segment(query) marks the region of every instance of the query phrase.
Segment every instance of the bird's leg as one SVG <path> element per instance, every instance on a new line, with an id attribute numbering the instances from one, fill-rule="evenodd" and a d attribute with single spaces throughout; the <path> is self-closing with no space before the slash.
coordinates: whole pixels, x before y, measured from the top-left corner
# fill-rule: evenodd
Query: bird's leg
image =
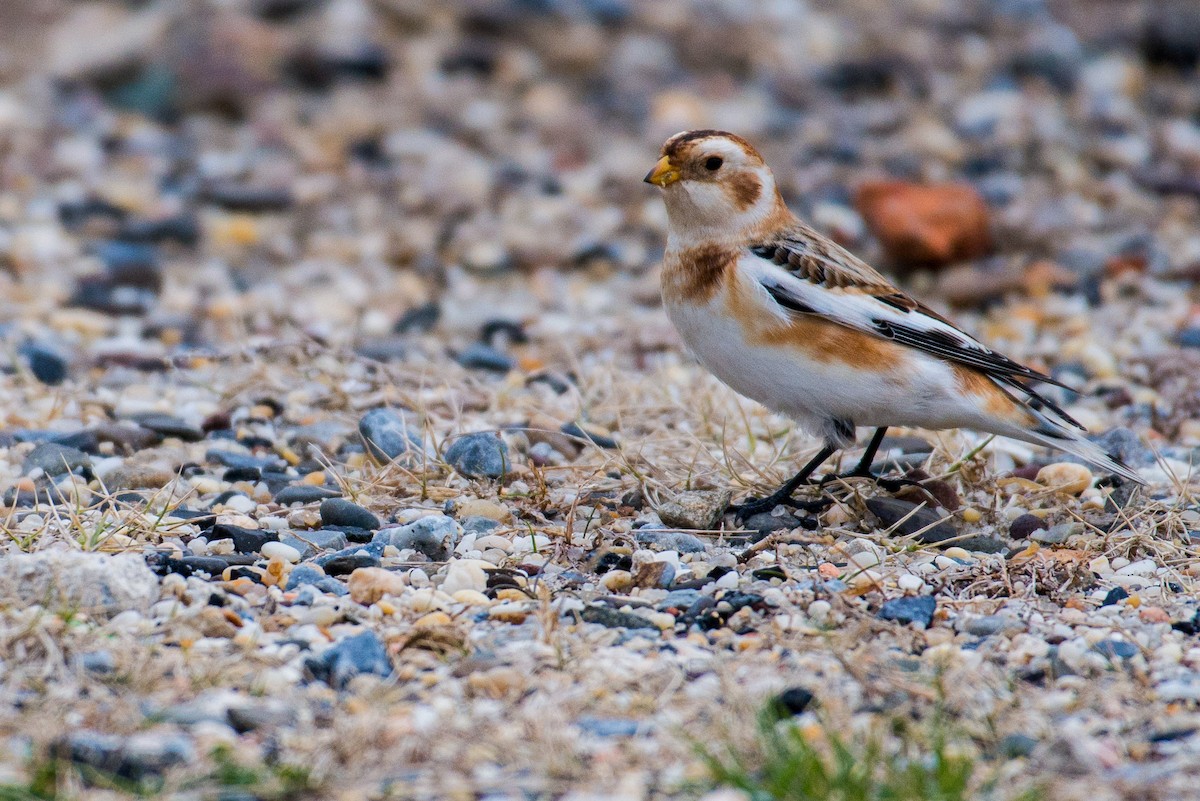
<path id="1" fill-rule="evenodd" d="M 730 510 L 735 512 L 736 519 L 740 521 L 761 513 L 769 512 L 779 505 L 783 505 L 808 511 L 817 511 L 827 505 L 827 501 L 819 500 L 811 502 L 797 502 L 791 497 L 798 487 L 808 482 L 811 476 L 836 450 L 835 446 L 827 445 L 795 475 L 769 496 L 760 499 L 752 498 L 742 503 L 731 506 Z"/>
<path id="2" fill-rule="evenodd" d="M 894 492 L 904 486 L 916 483 L 906 479 L 887 479 L 873 473 L 871 468 L 885 435 L 888 427 L 884 426 L 876 429 L 867 445 L 862 457 L 854 468 L 847 473 L 825 475 L 819 483 L 823 486 L 829 482 L 846 478 L 871 478 L 880 486 L 888 492 Z"/>

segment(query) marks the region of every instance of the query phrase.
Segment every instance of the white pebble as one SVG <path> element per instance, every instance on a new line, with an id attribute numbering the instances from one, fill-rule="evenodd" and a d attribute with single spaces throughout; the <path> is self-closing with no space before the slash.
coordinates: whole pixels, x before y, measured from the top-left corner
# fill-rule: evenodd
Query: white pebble
<path id="1" fill-rule="evenodd" d="M 263 556 L 269 559 L 273 559 L 277 558 L 290 563 L 298 563 L 302 555 L 297 549 L 285 543 L 275 541 L 271 541 L 263 544 L 260 551 Z"/>
<path id="2" fill-rule="evenodd" d="M 487 574 L 484 569 L 485 563 L 478 560 L 459 559 L 451 563 L 441 587 L 441 591 L 452 595 L 461 590 L 472 590 L 483 592 L 487 587 Z"/>
<path id="3" fill-rule="evenodd" d="M 1117 570 L 1118 575 L 1149 575 L 1155 572 L 1157 565 L 1152 559 L 1142 559 L 1122 567 Z"/>
<path id="4" fill-rule="evenodd" d="M 898 579 L 898 585 L 900 589 L 913 592 L 919 591 L 924 585 L 923 581 L 920 577 L 910 574 L 903 574 Z"/>
<path id="5" fill-rule="evenodd" d="M 716 580 L 714 586 L 723 589 L 732 589 L 737 587 L 739 582 L 739 576 L 736 571 L 729 571 Z"/>

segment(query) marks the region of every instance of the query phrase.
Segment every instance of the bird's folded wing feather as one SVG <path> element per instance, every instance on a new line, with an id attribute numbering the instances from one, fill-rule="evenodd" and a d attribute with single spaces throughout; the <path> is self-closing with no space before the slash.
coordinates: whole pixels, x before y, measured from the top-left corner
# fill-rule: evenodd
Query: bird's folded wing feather
<path id="1" fill-rule="evenodd" d="M 1060 382 L 988 348 L 933 311 L 904 294 L 873 268 L 807 226 L 801 225 L 752 247 L 739 263 L 754 276 L 780 308 L 796 313 L 817 315 L 832 322 L 902 344 L 944 360 L 969 367 L 1026 394 L 1072 423 L 1071 418 L 1031 388 L 1029 382 L 1043 382 L 1063 386 Z"/>

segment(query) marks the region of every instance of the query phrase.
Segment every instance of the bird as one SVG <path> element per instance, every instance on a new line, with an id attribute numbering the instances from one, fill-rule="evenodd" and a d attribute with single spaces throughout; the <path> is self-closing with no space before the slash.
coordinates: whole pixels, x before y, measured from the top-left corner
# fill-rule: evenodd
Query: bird
<path id="1" fill-rule="evenodd" d="M 785 204 L 769 165 L 746 139 L 723 130 L 688 130 L 669 137 L 644 181 L 662 189 L 669 226 L 660 277 L 664 310 L 697 361 L 733 390 L 789 418 L 824 442 L 819 452 L 773 494 L 735 506 L 739 520 L 782 505 L 800 506 L 793 496 L 836 451 L 853 446 L 858 426 L 875 429 L 860 461 L 846 476 L 872 477 L 871 466 L 889 426 L 941 429 L 966 428 L 1058 449 L 1137 484 L 1146 483 L 1132 468 L 1085 437 L 1085 429 L 1045 393 L 1040 384 L 1065 385 L 986 346 L 941 315 L 904 292 L 867 263 L 798 218 Z"/>

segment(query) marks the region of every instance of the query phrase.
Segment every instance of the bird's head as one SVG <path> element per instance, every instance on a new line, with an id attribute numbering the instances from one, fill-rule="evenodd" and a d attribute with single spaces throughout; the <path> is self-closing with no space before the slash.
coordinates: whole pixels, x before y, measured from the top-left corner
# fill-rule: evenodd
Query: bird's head
<path id="1" fill-rule="evenodd" d="M 660 159 L 644 180 L 663 189 L 672 233 L 694 239 L 735 239 L 755 229 L 781 205 L 773 175 L 758 152 L 744 139 L 734 134 L 713 130 L 694 130 L 679 133 L 669 138 L 663 146 Z"/>

